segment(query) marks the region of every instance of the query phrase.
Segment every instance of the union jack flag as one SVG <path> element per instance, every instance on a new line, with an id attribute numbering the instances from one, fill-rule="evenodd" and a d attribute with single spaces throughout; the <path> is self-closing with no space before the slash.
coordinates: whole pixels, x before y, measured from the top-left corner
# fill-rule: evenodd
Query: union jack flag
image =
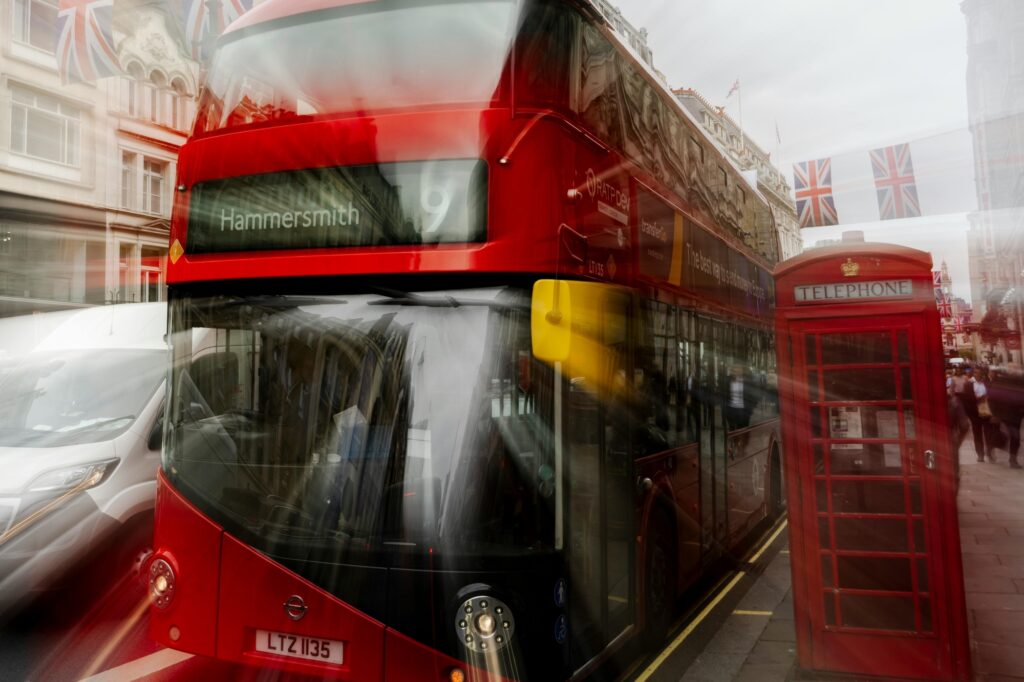
<path id="1" fill-rule="evenodd" d="M 909 144 L 900 144 L 870 151 L 870 156 L 874 175 L 881 220 L 918 217 L 922 214 L 917 195 Z"/>
<path id="2" fill-rule="evenodd" d="M 831 158 L 796 163 L 794 167 L 794 183 L 796 206 L 801 228 L 834 225 L 838 224 L 838 217 L 832 193 L 831 174 Z"/>
<path id="3" fill-rule="evenodd" d="M 942 301 L 938 303 L 938 310 L 941 318 L 953 318 L 952 305 L 950 300 L 948 296 L 944 296 Z"/>
<path id="4" fill-rule="evenodd" d="M 113 46 L 112 28 L 113 24 L 113 0 L 61 0 L 58 13 L 58 35 L 57 56 L 59 72 L 64 83 L 88 81 L 92 82 L 99 78 L 114 76 L 122 72 L 119 61 Z"/>
<path id="5" fill-rule="evenodd" d="M 954 328 L 955 332 L 963 332 L 964 317 L 958 316 L 953 318 Z"/>
<path id="6" fill-rule="evenodd" d="M 942 275 L 941 270 L 932 270 L 933 284 L 934 287 L 941 287 L 942 283 Z"/>
<path id="7" fill-rule="evenodd" d="M 219 37 L 229 24 L 253 7 L 254 0 L 218 0 L 215 4 L 215 9 L 212 13 L 208 5 L 209 0 L 172 0 L 178 4 L 178 15 L 188 47 L 194 60 L 203 60 L 209 58 L 207 36 Z"/>

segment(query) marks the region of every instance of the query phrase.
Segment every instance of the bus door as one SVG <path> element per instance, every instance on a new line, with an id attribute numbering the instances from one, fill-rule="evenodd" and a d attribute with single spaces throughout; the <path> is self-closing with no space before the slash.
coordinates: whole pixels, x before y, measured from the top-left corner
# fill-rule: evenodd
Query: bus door
<path id="1" fill-rule="evenodd" d="M 634 563 L 633 460 L 630 447 L 631 414 L 627 406 L 625 388 L 630 376 L 628 334 L 617 347 L 607 347 L 608 376 L 612 378 L 612 386 L 596 386 L 585 377 L 566 372 L 563 378 L 565 453 L 568 522 L 567 543 L 570 589 L 568 635 L 571 643 L 572 667 L 578 671 L 603 653 L 612 642 L 629 631 L 634 622 Z M 623 311 L 629 303 L 622 301 Z M 556 633 L 556 639 L 566 635 Z"/>
<path id="2" fill-rule="evenodd" d="M 696 398 L 699 403 L 702 550 L 703 563 L 709 563 L 719 556 L 725 543 L 726 531 L 726 476 L 726 432 L 720 393 L 720 387 L 724 379 L 725 359 L 721 351 L 723 347 L 725 326 L 708 318 L 698 316 L 696 342 L 698 370 Z"/>

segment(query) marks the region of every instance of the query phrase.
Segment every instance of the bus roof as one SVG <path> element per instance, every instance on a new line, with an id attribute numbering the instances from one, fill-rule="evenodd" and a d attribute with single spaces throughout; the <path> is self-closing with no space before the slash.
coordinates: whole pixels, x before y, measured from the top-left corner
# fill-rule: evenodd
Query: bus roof
<path id="1" fill-rule="evenodd" d="M 352 5 L 373 3 L 380 0 L 269 0 L 257 5 L 243 14 L 226 29 L 225 34 L 267 22 L 304 13 Z"/>

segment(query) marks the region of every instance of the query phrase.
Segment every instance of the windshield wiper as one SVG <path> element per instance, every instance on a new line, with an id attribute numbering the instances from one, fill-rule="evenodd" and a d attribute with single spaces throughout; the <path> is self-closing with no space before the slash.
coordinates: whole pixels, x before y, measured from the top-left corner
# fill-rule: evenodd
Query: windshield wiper
<path id="1" fill-rule="evenodd" d="M 232 299 L 218 304 L 217 308 L 234 308 L 247 305 L 268 308 L 288 308 L 324 304 L 338 305 L 348 303 L 345 300 L 330 296 L 272 295 L 264 295 L 262 296 L 250 296 Z"/>
<path id="2" fill-rule="evenodd" d="M 451 308 L 466 307 L 485 307 L 502 310 L 511 310 L 517 307 L 525 308 L 527 306 L 514 306 L 505 302 L 483 299 L 467 299 L 457 298 L 449 294 L 444 294 L 438 297 L 377 287 L 372 287 L 370 291 L 386 296 L 386 298 L 368 301 L 366 305 L 385 305 Z"/>
<path id="3" fill-rule="evenodd" d="M 135 415 L 127 415 L 119 417 L 102 419 L 80 426 L 71 429 L 60 431 L 53 431 L 49 433 L 59 434 L 57 435 L 78 434 L 90 431 L 109 424 L 112 422 L 135 419 Z"/>

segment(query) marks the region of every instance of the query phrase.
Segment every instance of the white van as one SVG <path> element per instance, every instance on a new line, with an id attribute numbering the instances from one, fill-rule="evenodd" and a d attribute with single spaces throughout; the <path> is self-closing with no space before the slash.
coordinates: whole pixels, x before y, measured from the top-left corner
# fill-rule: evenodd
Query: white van
<path id="1" fill-rule="evenodd" d="M 0 320 L 0 616 L 25 603 L 83 561 L 102 552 L 105 571 L 127 571 L 142 561 L 151 537 L 156 472 L 159 464 L 163 389 L 168 359 L 165 304 L 127 304 Z"/>

